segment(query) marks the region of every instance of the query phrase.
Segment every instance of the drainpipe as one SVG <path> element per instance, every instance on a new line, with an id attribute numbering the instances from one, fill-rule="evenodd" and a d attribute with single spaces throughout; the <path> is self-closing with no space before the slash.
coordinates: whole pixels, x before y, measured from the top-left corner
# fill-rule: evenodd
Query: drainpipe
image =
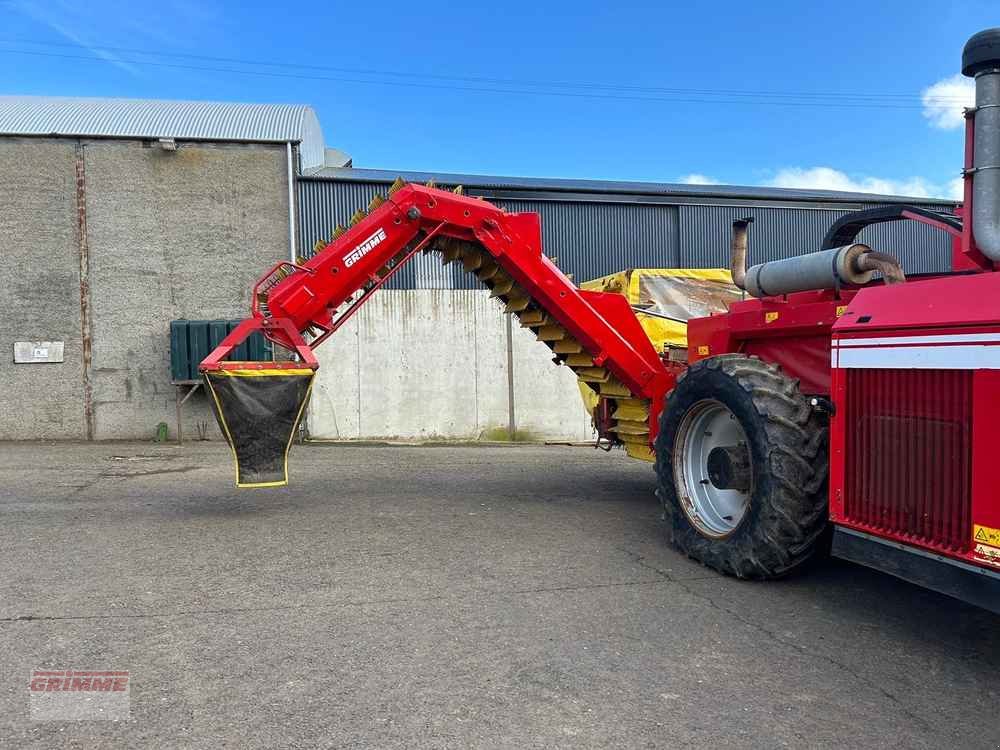
<path id="1" fill-rule="evenodd" d="M 288 196 L 289 208 L 288 220 L 289 242 L 289 259 L 291 263 L 296 264 L 298 255 L 297 253 L 296 230 L 296 211 L 294 173 L 294 155 L 293 142 L 286 142 L 287 166 Z"/>
<path id="2" fill-rule="evenodd" d="M 514 383 L 514 369 L 512 322 L 512 314 L 507 312 L 506 316 L 507 373 L 508 397 L 508 430 L 509 440 L 514 441 L 516 429 Z"/>

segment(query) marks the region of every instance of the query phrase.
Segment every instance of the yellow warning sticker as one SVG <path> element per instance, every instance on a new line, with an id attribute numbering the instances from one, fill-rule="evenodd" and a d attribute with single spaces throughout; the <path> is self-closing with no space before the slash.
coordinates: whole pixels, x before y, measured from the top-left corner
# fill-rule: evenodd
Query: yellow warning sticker
<path id="1" fill-rule="evenodd" d="M 978 560 L 982 561 L 993 566 L 1000 567 L 1000 549 L 981 544 L 977 544 L 974 550 L 974 557 Z"/>
<path id="2" fill-rule="evenodd" d="M 698 346 L 698 354 L 701 356 L 705 356 L 709 355 L 710 351 L 709 346 L 700 345 L 702 346 Z"/>
<path id="3" fill-rule="evenodd" d="M 770 323 L 775 321 L 779 319 L 781 313 L 772 311 L 773 312 L 765 312 L 765 323 Z"/>
<path id="4" fill-rule="evenodd" d="M 836 316 L 839 317 L 843 315 L 848 310 L 846 305 L 841 306 L 837 306 L 835 312 Z"/>
<path id="5" fill-rule="evenodd" d="M 982 544 L 1000 548 L 1000 529 L 993 528 L 979 525 L 974 525 L 973 534 L 973 538 L 975 542 Z"/>

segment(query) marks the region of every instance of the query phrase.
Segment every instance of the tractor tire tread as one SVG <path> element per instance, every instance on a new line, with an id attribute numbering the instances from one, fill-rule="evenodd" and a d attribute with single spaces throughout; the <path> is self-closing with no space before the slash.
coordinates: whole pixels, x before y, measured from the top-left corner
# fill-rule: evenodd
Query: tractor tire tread
<path id="1" fill-rule="evenodd" d="M 798 569 L 823 550 L 822 540 L 828 525 L 827 471 L 827 417 L 813 409 L 799 388 L 798 381 L 784 374 L 780 367 L 750 355 L 726 354 L 697 361 L 691 366 L 666 398 L 655 446 L 658 483 L 657 495 L 661 502 L 668 540 L 683 553 L 707 566 L 741 578 L 766 579 L 782 577 Z M 680 505 L 673 476 L 673 439 L 683 414 L 677 412 L 704 398 L 714 398 L 721 388 L 743 404 L 754 424 L 758 440 L 749 437 L 755 482 L 747 517 L 730 535 L 720 538 L 704 536 L 692 523 Z"/>

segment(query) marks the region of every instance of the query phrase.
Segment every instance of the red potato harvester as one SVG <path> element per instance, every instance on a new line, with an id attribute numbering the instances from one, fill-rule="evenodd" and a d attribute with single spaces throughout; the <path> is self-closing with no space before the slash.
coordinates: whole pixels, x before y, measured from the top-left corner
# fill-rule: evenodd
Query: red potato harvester
<path id="1" fill-rule="evenodd" d="M 991 461 L 1000 446 L 1000 78 L 1000 28 L 974 34 L 963 49 L 963 73 L 976 81 L 976 106 L 967 112 L 963 205 L 954 216 L 903 205 L 854 212 L 832 225 L 819 251 L 745 268 L 750 217 L 733 223 L 732 281 L 750 297 L 731 304 L 727 312 L 688 321 L 688 361 L 660 355 L 624 295 L 579 289 L 543 252 L 538 215 L 508 212 L 477 198 L 397 180 L 386 196 L 377 196 L 308 261 L 276 264 L 255 286 L 252 314 L 200 365 L 222 430 L 234 451 L 238 486 L 285 485 L 287 453 L 318 366 L 312 353 L 417 252 L 438 252 L 445 263 L 459 263 L 551 350 L 557 363 L 569 367 L 596 396 L 595 426 L 603 441 L 624 447 L 630 456 L 654 462 L 670 543 L 686 554 L 726 574 L 755 579 L 779 578 L 826 551 L 1000 612 L 1000 486 Z M 893 256 L 854 241 L 863 228 L 889 221 L 917 221 L 953 236 L 951 272 L 907 277 Z M 225 361 L 231 350 L 256 330 L 298 356 L 296 361 L 258 363 Z"/>

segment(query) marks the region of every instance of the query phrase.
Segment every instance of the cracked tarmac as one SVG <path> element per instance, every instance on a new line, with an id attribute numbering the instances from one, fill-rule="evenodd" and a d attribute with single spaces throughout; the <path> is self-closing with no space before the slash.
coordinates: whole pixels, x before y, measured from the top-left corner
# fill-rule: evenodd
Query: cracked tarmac
<path id="1" fill-rule="evenodd" d="M 0 504 L 4 542 L 0 548 L 0 747 L 458 747 L 997 748 L 1000 742 L 1000 617 L 857 566 L 831 560 L 787 581 L 759 584 L 726 579 L 678 555 L 663 543 L 651 467 L 620 455 L 567 446 L 465 447 L 295 446 L 290 459 L 291 487 L 262 491 L 233 489 L 231 459 L 222 444 L 194 442 L 182 447 L 141 443 L 0 443 Z M 131 719 L 126 722 L 31 722 L 28 713 L 28 680 L 31 669 L 128 669 L 131 674 Z"/>

